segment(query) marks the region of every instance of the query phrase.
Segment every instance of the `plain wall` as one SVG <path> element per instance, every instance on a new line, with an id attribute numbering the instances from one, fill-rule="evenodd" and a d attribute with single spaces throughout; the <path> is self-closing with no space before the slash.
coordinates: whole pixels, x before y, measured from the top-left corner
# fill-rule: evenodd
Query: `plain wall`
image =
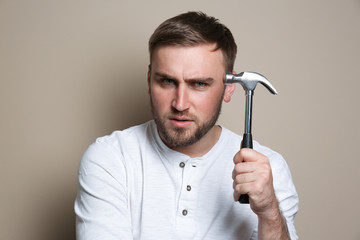
<path id="1" fill-rule="evenodd" d="M 83 152 L 96 138 L 150 119 L 146 80 L 148 60 L 147 41 L 154 29 L 165 19 L 190 10 L 200 10 L 218 18 L 232 30 L 239 48 L 235 71 L 256 71 L 266 76 L 279 91 L 279 95 L 273 97 L 261 85 L 255 90 L 253 130 L 255 139 L 283 154 L 290 166 L 300 199 L 300 209 L 295 222 L 300 239 L 360 239 L 359 146 L 360 60 L 360 4 L 359 0 L 299 1 L 173 1 L 160 0 L 150 1 L 82 1 L 0 0 L 0 204 L 0 240 L 40 240 L 75 239 L 75 218 L 73 206 L 77 188 L 77 168 Z M 232 101 L 224 105 L 219 123 L 240 134 L 243 130 L 244 103 L 245 99 L 242 88 L 238 86 Z"/>

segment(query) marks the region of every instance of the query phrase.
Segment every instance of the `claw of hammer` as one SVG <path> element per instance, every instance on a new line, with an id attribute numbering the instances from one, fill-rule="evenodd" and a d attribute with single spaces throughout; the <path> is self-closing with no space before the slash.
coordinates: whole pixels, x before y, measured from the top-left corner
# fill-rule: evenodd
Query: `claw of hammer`
<path id="1" fill-rule="evenodd" d="M 245 91 L 253 91 L 258 83 L 260 83 L 266 87 L 272 94 L 279 94 L 276 90 L 268 80 L 262 75 L 258 73 L 252 72 L 242 72 L 239 74 L 226 73 L 225 84 L 227 85 L 233 83 L 237 83 L 241 84 Z"/>

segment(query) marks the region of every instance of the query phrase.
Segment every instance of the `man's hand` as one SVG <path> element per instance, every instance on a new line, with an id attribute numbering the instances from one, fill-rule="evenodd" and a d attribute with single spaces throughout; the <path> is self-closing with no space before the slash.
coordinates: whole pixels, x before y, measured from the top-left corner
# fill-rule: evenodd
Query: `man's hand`
<path id="1" fill-rule="evenodd" d="M 252 149 L 242 148 L 234 157 L 234 161 L 235 165 L 232 176 L 234 181 L 233 183 L 234 193 L 234 200 L 238 201 L 240 194 L 248 194 L 251 208 L 258 217 L 259 221 L 259 239 L 289 239 L 286 224 L 280 212 L 277 199 L 276 198 L 273 185 L 273 180 L 271 168 L 268 158 Z"/>
<path id="2" fill-rule="evenodd" d="M 234 200 L 238 201 L 240 194 L 248 194 L 250 199 L 251 209 L 258 215 L 266 214 L 269 210 L 273 209 L 277 202 L 274 191 L 272 177 L 271 167 L 267 157 L 251 149 L 243 148 L 234 157 L 234 161 L 235 165 L 233 173 L 234 185 Z"/>

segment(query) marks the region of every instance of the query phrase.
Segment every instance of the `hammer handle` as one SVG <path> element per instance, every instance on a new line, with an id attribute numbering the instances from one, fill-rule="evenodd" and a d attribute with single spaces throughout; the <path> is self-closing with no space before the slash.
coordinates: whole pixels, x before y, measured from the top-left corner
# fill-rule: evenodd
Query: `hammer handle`
<path id="1" fill-rule="evenodd" d="M 252 150 L 253 146 L 252 135 L 251 133 L 244 133 L 243 136 L 242 145 L 241 143 L 241 148 L 251 148 Z M 238 201 L 243 204 L 249 204 L 249 198 L 248 194 L 243 194 L 242 196 L 241 194 Z"/>
<path id="2" fill-rule="evenodd" d="M 243 136 L 241 147 L 242 148 L 251 148 L 251 149 L 253 148 L 253 144 L 252 135 L 251 133 L 244 133 Z"/>

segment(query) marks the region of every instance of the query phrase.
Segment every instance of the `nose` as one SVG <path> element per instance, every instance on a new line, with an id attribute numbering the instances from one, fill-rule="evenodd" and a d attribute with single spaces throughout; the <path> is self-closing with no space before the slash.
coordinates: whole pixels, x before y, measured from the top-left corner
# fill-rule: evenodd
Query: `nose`
<path id="1" fill-rule="evenodd" d="M 177 111 L 181 112 L 186 110 L 190 107 L 188 91 L 186 88 L 187 87 L 182 84 L 181 84 L 177 87 L 176 92 L 174 98 L 172 102 L 172 107 L 174 107 Z"/>

